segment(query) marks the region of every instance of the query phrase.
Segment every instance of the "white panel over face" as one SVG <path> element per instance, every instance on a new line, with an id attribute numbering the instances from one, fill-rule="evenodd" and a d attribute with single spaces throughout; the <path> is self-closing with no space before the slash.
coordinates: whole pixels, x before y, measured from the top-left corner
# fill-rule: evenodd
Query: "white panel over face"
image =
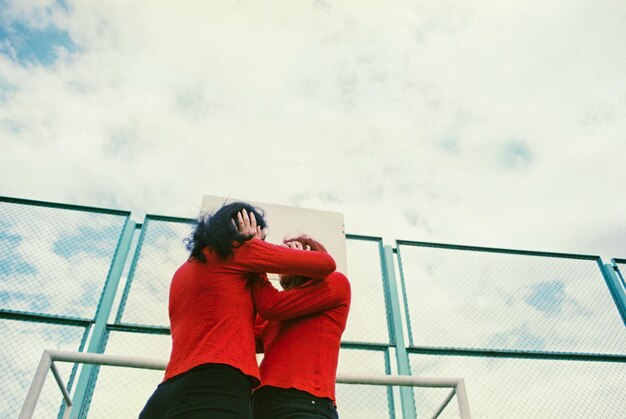
<path id="1" fill-rule="evenodd" d="M 264 211 L 266 223 L 269 227 L 267 241 L 276 244 L 281 244 L 284 238 L 306 234 L 316 239 L 323 244 L 336 261 L 338 271 L 347 275 L 347 262 L 346 245 L 343 214 L 339 213 L 267 203 L 242 199 L 227 198 L 205 195 L 202 202 L 201 211 L 211 213 L 216 212 L 223 204 L 238 201 L 246 202 Z"/>

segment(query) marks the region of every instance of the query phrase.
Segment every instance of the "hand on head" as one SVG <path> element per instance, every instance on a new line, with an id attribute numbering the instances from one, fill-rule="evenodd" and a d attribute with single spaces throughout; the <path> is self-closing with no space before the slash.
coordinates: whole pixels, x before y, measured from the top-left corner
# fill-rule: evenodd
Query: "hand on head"
<path id="1" fill-rule="evenodd" d="M 286 247 L 294 249 L 301 250 L 310 251 L 311 247 L 308 245 L 304 245 L 300 242 L 296 240 L 291 240 L 289 241 L 284 241 L 284 242 L 283 246 Z"/>
<path id="2" fill-rule="evenodd" d="M 285 245 L 292 243 L 289 247 L 294 248 L 298 248 L 302 250 L 320 251 L 327 252 L 326 248 L 318 241 L 311 237 L 304 234 L 302 235 L 290 238 L 285 237 L 283 241 Z"/>
<path id="3" fill-rule="evenodd" d="M 265 232 L 257 223 L 254 213 L 249 213 L 244 209 L 243 209 L 237 213 L 237 224 L 233 219 L 233 223 L 237 229 L 240 235 L 244 240 L 248 240 L 254 238 L 258 238 L 264 240 L 265 236 Z"/>

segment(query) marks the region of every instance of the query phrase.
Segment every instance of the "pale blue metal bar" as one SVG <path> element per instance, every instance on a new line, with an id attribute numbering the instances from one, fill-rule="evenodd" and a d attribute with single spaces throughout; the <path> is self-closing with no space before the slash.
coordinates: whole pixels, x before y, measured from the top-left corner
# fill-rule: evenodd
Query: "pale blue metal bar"
<path id="1" fill-rule="evenodd" d="M 96 314 L 91 338 L 86 352 L 96 353 L 101 352 L 106 334 L 106 330 L 107 322 L 111 312 L 119 283 L 130 247 L 135 229 L 135 223 L 128 217 L 123 228 L 107 278 L 99 305 Z M 90 398 L 87 394 L 90 387 L 90 382 L 95 374 L 96 368 L 92 365 L 84 365 L 81 371 L 74 396 L 74 405 L 76 408 L 72 410 L 70 418 L 74 419 L 79 417 L 83 410 L 85 413 L 81 417 L 86 417 Z"/>
<path id="2" fill-rule="evenodd" d="M 615 259 L 615 258 L 610 261 L 613 263 L 616 272 L 621 282 L 623 288 L 626 289 L 626 281 L 625 277 L 624 272 L 622 272 L 619 266 L 621 264 L 626 264 L 626 259 Z"/>
<path id="3" fill-rule="evenodd" d="M 600 258 L 598 258 L 598 265 L 599 265 L 603 275 L 612 295 L 625 326 L 626 326 L 626 292 L 619 277 L 620 273 L 615 264 L 610 263 L 604 264 Z"/>
<path id="4" fill-rule="evenodd" d="M 400 375 L 411 375 L 408 356 L 404 339 L 401 316 L 401 310 L 398 295 L 398 290 L 395 272 L 395 266 L 393 252 L 393 247 L 386 245 L 381 253 L 381 262 L 383 266 L 383 273 L 387 281 L 389 292 L 389 303 L 391 322 L 391 331 L 396 351 L 396 358 L 398 373 Z M 400 387 L 400 399 L 403 419 L 411 419 L 416 418 L 416 413 L 413 389 L 409 387 Z"/>

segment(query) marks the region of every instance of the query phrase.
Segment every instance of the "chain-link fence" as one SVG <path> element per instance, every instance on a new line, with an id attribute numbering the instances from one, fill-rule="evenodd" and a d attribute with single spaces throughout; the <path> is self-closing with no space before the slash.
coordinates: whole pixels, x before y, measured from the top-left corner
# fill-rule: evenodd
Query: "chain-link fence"
<path id="1" fill-rule="evenodd" d="M 55 204 L 0 197 L 0 334 L 4 343 L 0 346 L 2 365 L 0 372 L 0 418 L 13 418 L 17 417 L 38 363 L 44 349 L 83 350 L 102 292 L 117 245 L 121 230 L 130 213 L 126 212 Z M 49 418 L 59 415 L 62 398 L 51 380 L 46 386 L 36 412 L 36 417 Z M 77 366 L 65 364 L 59 368 L 62 377 L 71 387 L 75 381 Z"/>
<path id="2" fill-rule="evenodd" d="M 191 231 L 193 220 L 148 215 L 145 219 L 135 254 L 132 263 L 125 288 L 124 293 L 116 319 L 116 323 L 135 324 L 168 327 L 169 323 L 167 308 L 167 302 L 170 282 L 173 275 L 180 265 L 185 262 L 189 255 L 182 241 L 188 237 Z"/>
<path id="3" fill-rule="evenodd" d="M 443 245 L 428 243 L 398 242 L 398 248 L 410 345 L 411 373 L 422 376 L 465 376 L 473 413 L 480 418 L 525 417 L 626 417 L 626 400 L 621 396 L 626 388 L 626 330 L 602 271 L 603 265 L 598 257 Z M 433 389 L 414 390 L 418 416 L 432 414 L 431 410 L 445 397 L 445 391 Z M 455 417 L 453 404 L 444 417 Z"/>
<path id="4" fill-rule="evenodd" d="M 626 418 L 626 360 L 615 362 L 504 358 L 468 356 L 457 356 L 410 354 L 412 374 L 427 376 L 461 376 L 465 379 L 473 417 L 488 419 L 512 418 Z M 432 417 L 433 409 L 445 398 L 446 391 L 437 389 L 420 389 L 415 391 L 418 417 Z M 457 404 L 451 403 L 440 418 L 459 418 Z"/>
<path id="5" fill-rule="evenodd" d="M 475 417 L 626 417 L 626 403 L 622 395 L 626 385 L 626 328 L 609 289 L 604 266 L 599 257 L 465 247 L 413 242 L 398 242 L 396 247 L 401 289 L 396 293 L 393 250 L 379 238 L 347 235 L 348 276 L 352 287 L 352 306 L 341 348 L 338 373 L 381 376 L 408 370 L 408 362 L 413 376 L 465 377 L 470 404 Z M 0 198 L 0 331 L 6 343 L 1 348 L 0 418 L 16 418 L 43 349 L 100 351 L 106 354 L 168 359 L 171 343 L 168 326 L 167 299 L 171 276 L 188 255 L 182 242 L 190 233 L 193 220 L 149 215 L 137 231 L 135 249 L 130 249 L 128 212 Z M 72 364 L 59 364 L 62 378 L 84 396 L 81 417 L 135 417 L 163 376 L 163 372 L 101 366 L 96 374 L 84 374 Z M 397 387 L 338 384 L 337 403 L 342 418 L 356 418 L 413 417 L 413 407 L 420 418 L 434 414 L 451 390 L 415 388 L 408 399 Z M 60 415 L 61 398 L 53 380 L 48 380 L 34 417 L 48 418 Z M 439 417 L 459 417 L 458 407 L 452 401 Z M 623 284 L 626 259 L 612 261 Z M 129 254 L 127 279 L 116 267 Z M 409 338 L 407 357 L 404 346 L 395 347 L 405 333 Z M 404 313 L 400 309 L 399 298 L 404 300 Z M 109 289 L 119 281 L 119 289 Z"/>

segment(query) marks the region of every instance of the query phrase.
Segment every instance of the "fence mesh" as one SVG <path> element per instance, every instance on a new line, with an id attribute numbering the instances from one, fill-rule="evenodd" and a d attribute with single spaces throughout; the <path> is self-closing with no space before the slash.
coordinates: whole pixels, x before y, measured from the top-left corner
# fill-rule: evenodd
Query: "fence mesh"
<path id="1" fill-rule="evenodd" d="M 0 201 L 0 307 L 4 309 L 49 314 L 93 318 L 126 216 L 4 202 Z"/>
<path id="2" fill-rule="evenodd" d="M 595 259 L 578 259 L 443 248 L 399 245 L 412 346 L 418 346 L 576 352 L 622 354 L 626 345 L 626 330 Z"/>
<path id="3" fill-rule="evenodd" d="M 162 381 L 164 372 L 115 367 L 100 367 L 89 410 L 89 418 L 124 418 L 137 417 L 139 413 L 158 384 Z M 171 346 L 171 337 L 167 335 L 160 335 L 112 331 L 109 335 L 105 353 L 113 355 L 133 356 L 168 360 Z"/>
<path id="4" fill-rule="evenodd" d="M 393 393 L 385 386 L 337 384 L 336 391 L 338 413 L 342 419 L 385 418 L 394 418 L 393 400 Z M 389 373 L 388 368 L 388 355 L 386 351 L 353 349 L 341 348 L 337 374 L 366 375 L 382 376 Z"/>
<path id="5" fill-rule="evenodd" d="M 519 418 L 626 418 L 626 367 L 625 363 L 500 358 L 421 355 L 410 354 L 412 375 L 449 377 L 454 376 L 464 377 L 473 417 L 484 419 Z M 429 417 L 446 396 L 448 390 L 427 389 L 417 389 L 415 394 L 418 417 Z M 454 398 L 439 418 L 458 418 L 458 405 Z"/>
<path id="6" fill-rule="evenodd" d="M 563 417 L 626 417 L 626 361 L 626 329 L 598 265 L 599 259 L 407 242 L 397 242 L 406 314 L 406 325 L 410 339 L 409 358 L 413 376 L 465 377 L 472 415 L 481 418 L 520 417 L 558 418 Z M 0 198 L 0 335 L 5 339 L 0 351 L 3 362 L 0 371 L 0 419 L 17 417 L 44 349 L 81 350 L 86 342 L 86 329 L 96 310 L 128 213 Z M 147 215 L 124 290 L 119 289 L 116 325 L 108 325 L 107 354 L 168 359 L 171 337 L 166 334 L 168 285 L 174 272 L 188 256 L 182 241 L 191 232 L 191 220 Z M 347 236 L 348 275 L 352 286 L 352 306 L 340 354 L 339 374 L 388 375 L 399 353 L 390 342 L 391 300 L 385 274 L 381 269 L 381 239 L 368 237 Z M 163 376 L 163 372 L 101 366 L 97 381 L 92 383 L 86 398 L 91 399 L 89 418 L 135 417 Z M 337 385 L 338 409 L 343 419 L 393 417 L 400 412 L 397 387 Z M 419 418 L 431 416 L 449 393 L 449 389 L 413 389 Z M 50 373 L 34 417 L 43 418 L 57 417 L 62 398 Z M 459 417 L 457 401 L 453 398 L 441 417 Z M 66 383 L 70 380 L 72 364 L 57 364 Z M 626 259 L 614 259 L 624 281 Z"/>
<path id="7" fill-rule="evenodd" d="M 191 220 L 175 222 L 147 216 L 144 222 L 142 234 L 129 274 L 124 298 L 122 302 L 118 316 L 123 323 L 130 323 L 168 327 L 169 323 L 167 308 L 167 301 L 170 281 L 177 268 L 187 259 L 189 255 L 184 246 L 183 241 L 191 232 Z"/>
<path id="8" fill-rule="evenodd" d="M 381 242 L 373 239 L 354 238 L 349 236 L 347 241 L 348 275 L 351 285 L 352 298 L 348 322 L 343 337 L 343 341 L 353 341 L 373 343 L 389 343 L 389 338 L 386 299 L 387 291 L 381 269 L 380 250 Z"/>
<path id="9" fill-rule="evenodd" d="M 18 416 L 30 385 L 33 379 L 44 349 L 55 349 L 71 351 L 79 351 L 86 328 L 31 322 L 0 319 L 0 336 L 2 336 L 2 345 L 0 345 L 0 358 L 2 362 L 0 370 L 0 418 L 13 419 Z M 56 417 L 62 402 L 61 393 L 50 373 L 37 406 L 34 417 L 47 419 Z M 69 382 L 72 365 L 65 363 L 58 363 L 58 369 L 65 382 Z"/>

